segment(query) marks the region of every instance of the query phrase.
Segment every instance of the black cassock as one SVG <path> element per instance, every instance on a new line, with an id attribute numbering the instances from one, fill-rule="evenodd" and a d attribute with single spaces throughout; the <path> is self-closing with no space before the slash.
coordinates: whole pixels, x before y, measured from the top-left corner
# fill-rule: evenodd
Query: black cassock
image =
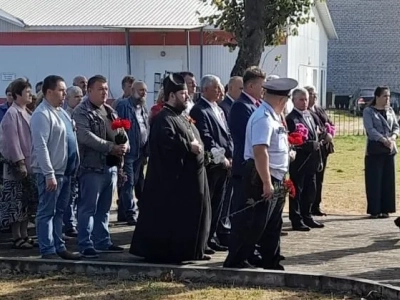
<path id="1" fill-rule="evenodd" d="M 191 152 L 190 142 L 195 138 L 201 142 L 201 138 L 195 126 L 172 107 L 166 106 L 154 119 L 151 127 L 149 141 L 149 159 L 142 197 L 138 203 L 140 212 L 137 225 L 133 236 L 130 250 L 131 254 L 142 257 L 154 262 L 178 262 L 201 259 L 204 255 L 210 228 L 211 217 L 210 210 L 210 199 L 204 161 L 204 153 L 197 155 Z"/>

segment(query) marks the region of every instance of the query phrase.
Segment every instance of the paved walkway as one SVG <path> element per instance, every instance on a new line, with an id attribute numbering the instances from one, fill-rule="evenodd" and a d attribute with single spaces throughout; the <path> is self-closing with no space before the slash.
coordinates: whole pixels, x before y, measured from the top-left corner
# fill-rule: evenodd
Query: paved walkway
<path id="1" fill-rule="evenodd" d="M 373 220 L 367 219 L 363 216 L 330 216 L 319 219 L 327 226 L 323 229 L 316 229 L 306 233 L 289 231 L 289 224 L 286 215 L 283 222 L 290 235 L 282 238 L 282 254 L 287 257 L 283 263 L 287 271 L 313 272 L 334 275 L 340 275 L 374 280 L 384 283 L 400 286 L 400 233 L 398 228 L 394 226 L 393 219 Z M 38 257 L 37 249 L 33 250 L 11 250 L 11 239 L 10 234 L 0 233 L 0 257 Z M 122 245 L 129 250 L 133 228 L 113 222 L 111 228 L 113 241 L 117 244 Z M 121 254 L 103 254 L 100 259 L 105 261 L 134 262 L 142 261 L 127 253 Z M 209 266 L 221 266 L 226 254 L 218 252 L 211 261 L 194 263 Z M 69 249 L 75 249 L 75 239 L 68 242 Z"/>

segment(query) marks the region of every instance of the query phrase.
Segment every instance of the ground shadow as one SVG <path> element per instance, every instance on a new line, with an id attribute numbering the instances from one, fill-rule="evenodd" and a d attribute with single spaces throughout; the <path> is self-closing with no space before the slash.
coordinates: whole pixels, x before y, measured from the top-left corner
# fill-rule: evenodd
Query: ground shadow
<path id="1" fill-rule="evenodd" d="M 347 256 L 363 254 L 373 252 L 382 252 L 395 249 L 400 249 L 400 245 L 396 245 L 400 239 L 396 238 L 397 239 L 383 239 L 375 240 L 372 244 L 362 247 L 331 250 L 318 252 L 296 255 L 289 257 L 285 260 L 285 264 L 290 265 L 318 265 L 328 261 L 339 259 Z"/>

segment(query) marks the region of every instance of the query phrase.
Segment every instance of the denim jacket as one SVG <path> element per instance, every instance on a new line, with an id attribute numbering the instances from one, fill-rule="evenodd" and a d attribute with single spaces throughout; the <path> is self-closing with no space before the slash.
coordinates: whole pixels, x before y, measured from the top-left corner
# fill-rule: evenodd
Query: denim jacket
<path id="1" fill-rule="evenodd" d="M 107 135 L 106 130 L 106 124 L 101 116 L 97 114 L 94 106 L 90 103 L 89 99 L 84 99 L 74 110 L 72 116 L 76 123 L 77 129 L 77 137 L 81 161 L 80 169 L 81 173 L 86 171 L 93 172 L 103 172 L 107 168 L 106 163 L 106 157 L 111 151 L 115 142 L 106 140 Z M 109 116 L 111 122 L 117 118 L 116 112 L 108 104 L 103 104 Z"/>
<path id="2" fill-rule="evenodd" d="M 134 161 L 138 159 L 141 154 L 147 156 L 148 152 L 148 142 L 141 150 L 140 146 L 141 142 L 141 137 L 140 126 L 138 121 L 136 117 L 135 109 L 133 105 L 133 101 L 132 97 L 121 100 L 117 105 L 116 108 L 119 117 L 123 119 L 128 119 L 131 123 L 131 129 L 127 132 L 130 145 L 130 151 L 126 154 L 126 158 Z M 148 112 L 145 106 L 143 106 L 144 114 L 144 118 L 147 123 L 147 128 L 149 127 L 148 118 Z"/>

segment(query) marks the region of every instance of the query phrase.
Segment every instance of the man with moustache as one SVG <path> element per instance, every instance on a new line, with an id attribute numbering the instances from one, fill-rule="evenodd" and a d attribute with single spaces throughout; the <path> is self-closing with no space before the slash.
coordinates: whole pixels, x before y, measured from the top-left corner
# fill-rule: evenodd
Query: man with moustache
<path id="1" fill-rule="evenodd" d="M 97 258 L 100 253 L 112 253 L 123 252 L 123 248 L 117 246 L 112 243 L 109 230 L 109 217 L 113 194 L 117 181 L 117 166 L 111 163 L 112 159 L 107 159 L 108 156 L 122 157 L 128 150 L 128 144 L 116 145 L 115 138 L 117 131 L 112 129 L 111 124 L 118 117 L 113 109 L 106 103 L 108 95 L 108 88 L 107 79 L 101 75 L 95 75 L 88 80 L 88 97 L 79 104 L 75 109 L 72 116 L 76 123 L 78 144 L 81 160 L 79 178 L 80 198 L 77 205 L 78 219 L 78 244 L 81 255 L 86 258 Z"/>
<path id="2" fill-rule="evenodd" d="M 143 174 L 143 167 L 148 155 L 148 135 L 149 131 L 148 114 L 146 106 L 147 85 L 142 81 L 134 81 L 132 88 L 132 96 L 123 100 L 117 105 L 116 110 L 120 118 L 129 120 L 131 123 L 131 127 L 127 132 L 130 144 L 130 150 L 126 155 L 124 161 L 124 171 L 128 179 L 121 188 L 119 205 L 118 209 L 120 215 L 120 219 L 124 217 L 129 226 L 134 226 L 137 222 L 137 211 L 134 198 L 135 198 L 134 191 L 139 179 Z"/>
<path id="3" fill-rule="evenodd" d="M 193 260 L 209 260 L 211 256 L 205 255 L 205 251 L 210 228 L 210 200 L 204 163 L 204 153 L 200 135 L 190 118 L 186 117 L 183 113 L 187 106 L 189 98 L 187 86 L 183 77 L 176 72 L 167 76 L 163 82 L 165 104 L 163 109 L 153 118 L 149 141 L 149 159 L 143 194 L 143 200 L 139 201 L 140 211 L 137 225 L 133 236 L 130 250 L 131 254 L 145 258 L 151 262 L 176 263 Z"/>

